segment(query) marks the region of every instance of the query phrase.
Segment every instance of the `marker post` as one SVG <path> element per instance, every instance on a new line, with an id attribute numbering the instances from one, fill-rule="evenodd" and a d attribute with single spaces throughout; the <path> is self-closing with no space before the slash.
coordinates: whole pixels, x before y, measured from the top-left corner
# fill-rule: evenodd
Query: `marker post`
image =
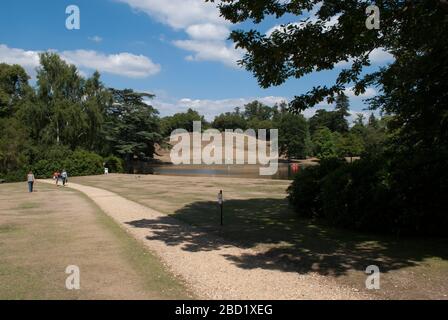
<path id="1" fill-rule="evenodd" d="M 221 226 L 223 226 L 223 191 L 221 190 L 218 195 L 218 203 L 220 207 L 221 221 Z"/>

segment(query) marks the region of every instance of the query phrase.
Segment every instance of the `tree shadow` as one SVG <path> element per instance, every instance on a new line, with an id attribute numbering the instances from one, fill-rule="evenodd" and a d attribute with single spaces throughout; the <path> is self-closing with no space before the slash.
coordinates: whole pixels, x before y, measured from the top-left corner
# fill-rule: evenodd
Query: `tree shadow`
<path id="1" fill-rule="evenodd" d="M 383 273 L 415 265 L 427 258 L 436 257 L 448 260 L 448 241 L 444 239 L 432 239 L 398 238 L 365 234 L 319 226 L 297 218 L 285 199 L 263 199 L 229 200 L 224 203 L 224 226 L 220 228 L 220 212 L 216 202 L 200 201 L 189 204 L 176 211 L 174 215 L 151 220 L 147 219 L 129 222 L 129 225 L 139 228 L 150 228 L 153 234 L 147 239 L 162 241 L 171 246 L 181 246 L 182 250 L 194 252 L 216 250 L 229 246 L 237 246 L 244 249 L 255 248 L 240 255 L 223 254 L 224 257 L 240 268 L 249 269 L 260 268 L 270 270 L 278 270 L 303 274 L 314 272 L 324 275 L 341 276 L 352 270 L 365 271 L 368 265 L 377 265 Z"/>

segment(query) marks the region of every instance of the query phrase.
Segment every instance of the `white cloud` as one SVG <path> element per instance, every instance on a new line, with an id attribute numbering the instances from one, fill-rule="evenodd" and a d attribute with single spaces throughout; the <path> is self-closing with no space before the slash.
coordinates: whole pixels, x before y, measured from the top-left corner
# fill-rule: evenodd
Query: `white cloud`
<path id="1" fill-rule="evenodd" d="M 94 36 L 92 37 L 88 37 L 89 40 L 94 42 L 99 43 L 103 41 L 104 40 L 100 37 L 98 36 Z"/>
<path id="2" fill-rule="evenodd" d="M 26 51 L 22 49 L 9 48 L 9 47 L 0 43 L 0 62 L 11 64 L 16 64 L 20 65 L 32 76 L 35 72 L 35 68 L 39 66 L 39 57 L 38 52 L 34 51 Z"/>
<path id="3" fill-rule="evenodd" d="M 128 53 L 123 53 L 107 55 L 90 50 L 78 50 L 74 51 L 66 51 L 62 52 L 62 57 L 70 63 L 74 64 L 81 68 L 87 68 L 93 70 L 98 70 L 102 72 L 119 75 L 131 78 L 143 78 L 154 75 L 160 72 L 161 66 L 152 62 L 152 60 L 145 56 L 141 55 L 136 55 Z"/>
<path id="4" fill-rule="evenodd" d="M 237 67 L 237 61 L 242 58 L 242 50 L 236 50 L 234 46 L 226 41 L 230 33 L 230 23 L 221 17 L 218 9 L 215 3 L 207 3 L 203 0 L 117 0 L 129 5 L 135 10 L 143 12 L 160 22 L 169 26 L 175 30 L 182 30 L 190 37 L 188 39 L 172 41 L 176 47 L 192 52 L 184 58 L 188 61 L 216 61 L 232 67 Z"/>
<path id="5" fill-rule="evenodd" d="M 395 59 L 394 58 L 392 54 L 388 52 L 383 48 L 377 48 L 373 50 L 369 57 L 370 57 L 371 62 L 374 64 L 379 64 L 391 62 Z"/>
<path id="6" fill-rule="evenodd" d="M 214 3 L 207 3 L 203 0 L 121 0 L 117 0 L 127 4 L 136 10 L 144 12 L 155 19 L 176 29 L 185 29 L 190 26 L 197 24 L 211 23 L 214 24 L 228 24 L 224 19 L 220 17 L 219 11 Z"/>
<path id="7" fill-rule="evenodd" d="M 186 32 L 191 38 L 201 40 L 224 40 L 229 37 L 230 32 L 228 28 L 224 26 L 208 23 L 206 24 L 198 24 L 192 25 L 186 28 Z"/>
<path id="8" fill-rule="evenodd" d="M 190 55 L 185 58 L 189 61 L 218 61 L 223 63 L 231 67 L 237 67 L 236 62 L 242 58 L 243 52 L 244 51 L 235 49 L 233 45 L 227 45 L 221 41 L 187 40 L 177 40 L 179 41 L 174 41 L 174 45 L 178 47 L 195 53 L 194 55 Z"/>
<path id="9" fill-rule="evenodd" d="M 81 69 L 97 70 L 103 73 L 113 74 L 131 78 L 143 78 L 157 74 L 161 69 L 160 65 L 156 64 L 148 57 L 141 55 L 136 55 L 129 53 L 112 54 L 108 55 L 91 50 L 76 50 L 74 51 L 64 51 L 60 53 L 61 58 Z M 39 51 L 26 51 L 22 49 L 10 48 L 8 46 L 0 44 L 0 62 L 4 62 L 10 64 L 18 64 L 24 67 L 31 76 L 35 75 L 35 69 L 39 66 Z"/>
<path id="10" fill-rule="evenodd" d="M 372 87 L 366 88 L 366 91 L 362 94 L 358 96 L 356 96 L 354 91 L 354 87 L 349 87 L 343 92 L 351 99 L 368 99 L 373 97 L 377 95 L 378 94 L 376 90 L 373 88 Z"/>
<path id="11" fill-rule="evenodd" d="M 240 98 L 215 100 L 205 99 L 197 99 L 185 98 L 177 100 L 164 99 L 160 100 L 157 98 L 148 102 L 158 109 L 163 117 L 180 112 L 184 112 L 191 108 L 197 111 L 201 114 L 205 116 L 206 119 L 210 121 L 214 119 L 214 117 L 222 113 L 234 111 L 234 108 L 239 107 L 241 108 L 245 105 L 255 100 L 257 100 L 265 104 L 272 106 L 283 101 L 287 101 L 285 97 L 267 96 L 266 97 Z"/>

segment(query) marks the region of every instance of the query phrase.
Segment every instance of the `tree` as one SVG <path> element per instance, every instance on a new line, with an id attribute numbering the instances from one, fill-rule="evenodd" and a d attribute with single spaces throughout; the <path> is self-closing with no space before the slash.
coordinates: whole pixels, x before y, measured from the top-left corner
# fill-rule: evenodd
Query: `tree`
<path id="1" fill-rule="evenodd" d="M 316 111 L 316 113 L 310 118 L 309 123 L 309 125 L 311 134 L 313 134 L 319 129 L 323 127 L 330 128 L 332 125 L 332 113 L 328 111 L 323 109 L 320 109 Z"/>
<path id="2" fill-rule="evenodd" d="M 27 151 L 30 145 L 28 134 L 25 127 L 17 119 L 11 118 L 0 118 L 0 175 L 5 175 L 21 169 L 27 164 L 28 158 Z"/>
<path id="3" fill-rule="evenodd" d="M 212 123 L 212 127 L 221 131 L 230 130 L 234 130 L 238 129 L 245 130 L 247 129 L 247 122 L 246 120 L 240 112 L 239 109 L 236 109 L 235 112 L 230 112 L 222 114 L 217 116 Z"/>
<path id="4" fill-rule="evenodd" d="M 254 121 L 260 122 L 264 121 L 271 120 L 274 114 L 274 108 L 272 108 L 256 100 L 254 101 L 249 103 L 244 106 L 244 117 L 249 121 Z"/>
<path id="5" fill-rule="evenodd" d="M 314 134 L 312 138 L 314 148 L 314 152 L 317 157 L 322 160 L 323 159 L 338 158 L 338 145 L 339 141 L 338 140 L 340 137 L 338 133 L 334 133 L 330 131 L 327 127 L 320 127 Z"/>
<path id="6" fill-rule="evenodd" d="M 350 109 L 350 104 L 349 99 L 345 94 L 343 91 L 342 93 L 337 96 L 336 101 L 335 111 L 333 115 L 333 121 L 332 125 L 333 131 L 339 132 L 342 133 L 348 132 L 349 128 L 349 125 L 347 120 L 345 119 L 351 114 L 349 113 Z"/>
<path id="7" fill-rule="evenodd" d="M 367 29 L 365 25 L 366 18 L 365 11 L 367 3 L 361 0 L 350 1 L 346 0 L 337 1 L 331 0 L 318 1 L 310 0 L 282 1 L 274 0 L 253 1 L 245 0 L 226 0 L 218 2 L 222 16 L 234 24 L 250 20 L 257 24 L 263 21 L 266 16 L 274 15 L 278 18 L 288 15 L 300 16 L 310 11 L 315 12 L 315 19 L 305 20 L 298 19 L 299 23 L 283 25 L 271 34 L 265 34 L 253 29 L 248 31 L 240 30 L 233 31 L 230 37 L 235 43 L 237 47 L 245 49 L 247 53 L 240 63 L 255 75 L 263 88 L 284 83 L 290 77 L 300 78 L 315 71 L 330 70 L 338 63 L 350 60 L 350 67 L 341 71 L 332 87 L 315 87 L 308 93 L 295 98 L 292 105 L 297 110 L 303 110 L 322 101 L 326 96 L 333 102 L 337 94 L 341 93 L 347 84 L 354 83 L 355 94 L 364 93 L 366 86 L 374 82 L 384 82 L 380 79 L 390 71 L 396 74 L 394 68 L 413 59 L 424 60 L 431 56 L 440 60 L 439 51 L 430 50 L 431 47 L 441 49 L 445 48 L 447 40 L 444 36 L 447 27 L 446 20 L 447 9 L 442 5 L 443 1 L 437 0 L 416 2 L 388 0 L 375 2 L 381 13 L 381 32 Z M 375 50 L 385 50 L 394 53 L 397 62 L 379 72 L 363 74 L 363 69 L 371 64 L 370 54 Z M 332 19 L 337 19 L 337 23 L 331 26 L 327 23 Z M 427 34 L 435 35 L 429 40 Z"/>
<path id="8" fill-rule="evenodd" d="M 281 155 L 285 155 L 289 159 L 295 158 L 299 159 L 303 159 L 310 155 L 310 136 L 307 121 L 303 116 L 285 112 L 280 117 L 275 124 L 279 131 L 279 151 Z"/>
<path id="9" fill-rule="evenodd" d="M 341 139 L 340 139 L 338 147 L 338 152 L 341 157 L 349 157 L 352 163 L 353 157 L 360 156 L 361 156 L 365 149 L 363 138 L 358 135 L 352 132 L 345 134 Z"/>
<path id="10" fill-rule="evenodd" d="M 380 89 L 378 95 L 369 100 L 370 108 L 393 116 L 387 127 L 393 132 L 387 142 L 386 163 L 373 159 L 380 162 L 384 168 L 378 171 L 387 171 L 385 186 L 395 195 L 391 203 L 400 214 L 400 227 L 411 232 L 423 234 L 446 234 L 448 227 L 448 218 L 446 214 L 448 187 L 448 83 L 448 7 L 445 0 L 411 1 L 384 0 L 375 2 L 381 13 L 381 30 L 368 30 L 365 25 L 366 18 L 365 9 L 370 4 L 363 0 L 296 0 L 290 1 L 268 0 L 259 1 L 245 0 L 220 0 L 219 5 L 222 16 L 233 23 L 240 23 L 249 20 L 259 24 L 267 16 L 284 17 L 299 16 L 309 11 L 315 12 L 315 18 L 284 26 L 268 35 L 255 30 L 234 30 L 230 37 L 246 53 L 240 64 L 253 73 L 262 87 L 282 84 L 290 77 L 300 78 L 315 71 L 333 70 L 342 61 L 350 66 L 341 70 L 332 85 L 315 87 L 305 94 L 295 97 L 291 103 L 291 109 L 298 112 L 315 105 L 326 99 L 328 103 L 334 102 L 335 98 L 350 86 L 356 95 L 364 93 L 368 87 L 376 86 Z M 392 61 L 378 70 L 370 69 L 372 53 L 378 53 L 384 51 L 393 54 Z M 358 170 L 363 166 L 357 165 L 354 170 Z"/>
<path id="11" fill-rule="evenodd" d="M 84 91 L 83 108 L 86 115 L 87 129 L 87 134 L 83 136 L 83 143 L 86 149 L 89 150 L 96 151 L 102 154 L 106 154 L 108 150 L 103 149 L 106 144 L 104 133 L 104 124 L 106 116 L 107 104 L 109 106 L 113 97 L 110 91 L 104 85 L 101 81 L 99 72 L 97 70 L 91 77 L 86 80 L 84 87 Z"/>
<path id="12" fill-rule="evenodd" d="M 108 106 L 107 112 L 106 129 L 106 138 L 114 152 L 124 158 L 129 162 L 134 159 L 147 160 L 153 158 L 155 150 L 155 144 L 163 144 L 163 138 L 160 132 L 158 113 L 153 107 L 145 103 L 144 98 L 153 98 L 153 95 L 144 93 L 137 93 L 130 89 L 120 90 L 110 89 L 112 97 L 112 104 Z"/>
<path id="13" fill-rule="evenodd" d="M 322 127 L 326 127 L 330 129 L 330 131 L 335 132 L 344 133 L 348 132 L 349 125 L 345 117 L 349 114 L 344 108 L 341 109 L 337 109 L 334 111 L 328 111 L 323 109 L 317 110 L 314 116 L 310 120 L 310 131 L 313 133 L 318 129 Z"/>
<path id="14" fill-rule="evenodd" d="M 9 117 L 14 115 L 22 102 L 27 99 L 32 92 L 32 88 L 28 84 L 29 77 L 23 68 L 18 65 L 9 65 L 4 63 L 0 63 L 0 117 Z"/>
<path id="15" fill-rule="evenodd" d="M 376 129 L 378 128 L 379 124 L 377 119 L 373 113 L 371 113 L 371 114 L 368 121 L 368 126 L 373 128 Z"/>
<path id="16" fill-rule="evenodd" d="M 204 117 L 194 110 L 190 108 L 186 111 L 188 112 L 174 114 L 173 116 L 165 117 L 162 122 L 162 130 L 165 136 L 169 136 L 174 130 L 181 129 L 187 130 L 189 132 L 193 132 L 193 122 L 197 121 L 202 123 L 202 129 L 205 129 L 208 125 Z"/>
<path id="17" fill-rule="evenodd" d="M 40 55 L 40 61 L 41 65 L 37 72 L 37 83 L 38 87 L 37 92 L 38 103 L 26 112 L 29 118 L 35 119 L 35 127 L 33 133 L 37 139 L 46 144 L 66 144 L 74 147 L 78 145 L 80 139 L 87 134 L 88 125 L 81 101 L 83 94 L 83 85 L 84 79 L 79 75 L 78 71 L 74 65 L 69 65 L 64 61 L 55 53 L 44 53 Z"/>

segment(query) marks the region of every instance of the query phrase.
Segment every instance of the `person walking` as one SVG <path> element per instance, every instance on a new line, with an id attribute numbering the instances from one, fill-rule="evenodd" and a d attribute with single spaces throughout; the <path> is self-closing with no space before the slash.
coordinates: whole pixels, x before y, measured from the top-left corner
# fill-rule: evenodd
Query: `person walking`
<path id="1" fill-rule="evenodd" d="M 32 193 L 33 191 L 33 190 L 35 179 L 34 175 L 32 171 L 30 171 L 27 176 L 27 180 L 29 189 L 29 192 Z"/>
<path id="2" fill-rule="evenodd" d="M 55 180 L 56 186 L 58 186 L 59 178 L 60 180 L 60 175 L 59 171 L 55 171 L 53 175 L 53 179 Z"/>
<path id="3" fill-rule="evenodd" d="M 68 175 L 65 169 L 64 169 L 61 174 L 63 186 L 65 186 L 68 181 Z"/>

